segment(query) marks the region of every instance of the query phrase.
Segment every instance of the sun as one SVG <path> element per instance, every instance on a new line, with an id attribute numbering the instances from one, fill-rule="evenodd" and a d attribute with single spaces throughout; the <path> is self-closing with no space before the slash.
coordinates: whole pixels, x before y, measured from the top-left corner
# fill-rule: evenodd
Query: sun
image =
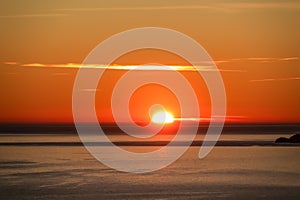
<path id="1" fill-rule="evenodd" d="M 166 111 L 159 111 L 155 113 L 154 113 L 151 118 L 151 120 L 153 123 L 162 124 L 167 124 L 172 123 L 174 122 L 174 118 L 172 114 Z"/>

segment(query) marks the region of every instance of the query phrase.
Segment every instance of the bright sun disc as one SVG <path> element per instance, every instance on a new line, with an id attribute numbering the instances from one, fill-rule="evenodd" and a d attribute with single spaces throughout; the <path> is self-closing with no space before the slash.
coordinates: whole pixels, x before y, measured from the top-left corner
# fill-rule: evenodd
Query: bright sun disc
<path id="1" fill-rule="evenodd" d="M 174 122 L 174 118 L 172 114 L 168 112 L 164 111 L 160 111 L 155 113 L 154 113 L 152 117 L 151 116 L 151 120 L 153 123 L 162 124 L 172 123 Z"/>

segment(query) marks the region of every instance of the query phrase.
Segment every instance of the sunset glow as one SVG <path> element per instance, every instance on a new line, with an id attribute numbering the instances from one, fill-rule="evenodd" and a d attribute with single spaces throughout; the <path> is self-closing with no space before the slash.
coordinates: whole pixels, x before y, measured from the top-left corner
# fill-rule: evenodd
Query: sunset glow
<path id="1" fill-rule="evenodd" d="M 135 73 L 140 77 L 149 77 L 158 71 L 167 77 L 173 70 L 180 73 L 188 80 L 198 99 L 201 116 L 189 116 L 179 121 L 205 119 L 211 119 L 211 102 L 206 83 L 198 72 L 209 75 L 217 71 L 211 67 L 213 62 L 206 60 L 192 60 L 197 63 L 190 63 L 179 55 L 160 49 L 141 49 L 123 54 L 111 63 L 93 61 L 83 62 L 88 54 L 100 43 L 117 33 L 133 28 L 150 26 L 168 28 L 184 33 L 203 46 L 217 67 L 225 85 L 227 105 L 226 122 L 237 123 L 300 123 L 299 109 L 300 87 L 300 65 L 299 26 L 295 26 L 299 17 L 299 4 L 295 1 L 285 1 L 280 3 L 269 1 L 242 1 L 217 3 L 208 1 L 204 3 L 173 1 L 167 3 L 158 1 L 154 3 L 149 2 L 121 4 L 102 1 L 94 1 L 85 5 L 62 3 L 20 4 L 13 1 L 2 1 L 1 32 L 0 89 L 1 93 L 0 106 L 1 114 L 0 123 L 72 123 L 72 92 L 77 73 L 82 67 L 94 72 L 104 71 L 97 87 L 82 88 L 82 94 L 95 93 L 95 106 L 100 123 L 114 123 L 110 101 L 115 86 L 119 79 L 128 72 Z M 155 104 L 161 104 L 175 116 L 175 121 L 181 117 L 180 106 L 174 96 L 166 89 L 151 84 L 139 88 L 130 100 L 130 113 L 135 122 L 149 123 L 148 109 Z M 97 19 L 108 19 L 95 26 Z M 170 41 L 175 47 L 182 48 L 177 42 Z M 183 91 L 182 86 L 173 82 Z"/>

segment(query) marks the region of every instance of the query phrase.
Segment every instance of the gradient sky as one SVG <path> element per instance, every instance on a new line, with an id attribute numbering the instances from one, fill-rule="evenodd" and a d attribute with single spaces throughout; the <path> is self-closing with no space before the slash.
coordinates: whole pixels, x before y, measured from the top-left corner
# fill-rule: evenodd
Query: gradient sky
<path id="1" fill-rule="evenodd" d="M 299 1 L 145 1 L 110 1 L 30 0 L 24 1 L 13 0 L 0 2 L 0 90 L 1 94 L 0 105 L 0 122 L 72 122 L 72 89 L 78 66 L 95 46 L 112 35 L 128 29 L 150 26 L 164 27 L 179 31 L 193 38 L 203 46 L 211 56 L 220 70 L 226 88 L 228 105 L 227 120 L 242 122 L 300 122 L 300 5 Z M 133 119 L 144 121 L 149 107 L 153 102 L 162 101 L 173 114 L 178 115 L 178 102 L 166 89 L 154 85 L 144 87 L 133 96 L 131 103 Z M 189 65 L 186 61 L 173 54 L 156 50 L 140 50 L 122 56 L 113 63 L 120 65 L 138 65 L 146 63 L 159 63 L 167 65 Z M 112 122 L 109 100 L 114 84 L 125 71 L 116 69 L 109 71 L 99 87 L 103 87 L 105 95 L 97 93 L 97 112 L 102 114 L 101 121 Z M 192 71 L 184 71 L 180 72 L 189 79 L 198 96 L 202 113 L 200 117 L 205 118 L 210 116 L 210 103 L 206 88 L 201 79 Z M 154 91 L 158 92 L 156 96 L 152 95 Z"/>

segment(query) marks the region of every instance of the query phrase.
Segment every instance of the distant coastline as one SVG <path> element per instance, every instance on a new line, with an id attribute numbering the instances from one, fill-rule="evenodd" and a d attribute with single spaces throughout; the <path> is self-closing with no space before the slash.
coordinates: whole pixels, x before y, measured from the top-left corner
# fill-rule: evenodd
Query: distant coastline
<path id="1" fill-rule="evenodd" d="M 45 123 L 41 124 L 27 123 L 0 123 L 0 134 L 50 134 L 77 134 L 77 132 L 74 124 L 70 123 Z M 226 133 L 235 134 L 247 134 L 251 133 L 272 134 L 292 134 L 300 132 L 300 123 L 283 123 L 279 124 L 273 123 L 250 123 L 238 124 L 228 123 L 224 125 L 222 134 L 228 134 Z M 124 134 L 119 127 L 115 124 L 109 123 L 101 124 L 101 127 L 106 134 L 111 135 L 115 135 Z M 209 124 L 200 124 L 198 130 L 198 134 L 205 134 Z M 86 126 L 94 126 L 96 125 L 90 124 L 86 124 Z M 216 123 L 215 126 L 219 126 Z"/>
<path id="2" fill-rule="evenodd" d="M 274 141 L 235 141 L 222 141 L 222 140 L 216 142 L 215 146 L 243 146 L 247 147 L 252 146 L 299 146 L 300 148 L 300 143 L 277 143 Z M 83 144 L 82 142 L 0 142 L 0 146 L 49 146 L 47 147 L 56 146 L 83 146 Z M 169 141 L 113 141 L 112 143 L 117 146 L 165 146 L 169 144 Z M 178 142 L 173 142 L 171 146 L 177 147 L 180 146 L 213 146 L 215 142 L 211 141 L 205 141 L 207 142 L 199 141 L 193 141 L 190 145 L 188 142 L 180 141 Z M 106 146 L 111 146 L 111 143 L 103 142 L 85 142 L 84 146 L 101 146 L 105 147 Z"/>

